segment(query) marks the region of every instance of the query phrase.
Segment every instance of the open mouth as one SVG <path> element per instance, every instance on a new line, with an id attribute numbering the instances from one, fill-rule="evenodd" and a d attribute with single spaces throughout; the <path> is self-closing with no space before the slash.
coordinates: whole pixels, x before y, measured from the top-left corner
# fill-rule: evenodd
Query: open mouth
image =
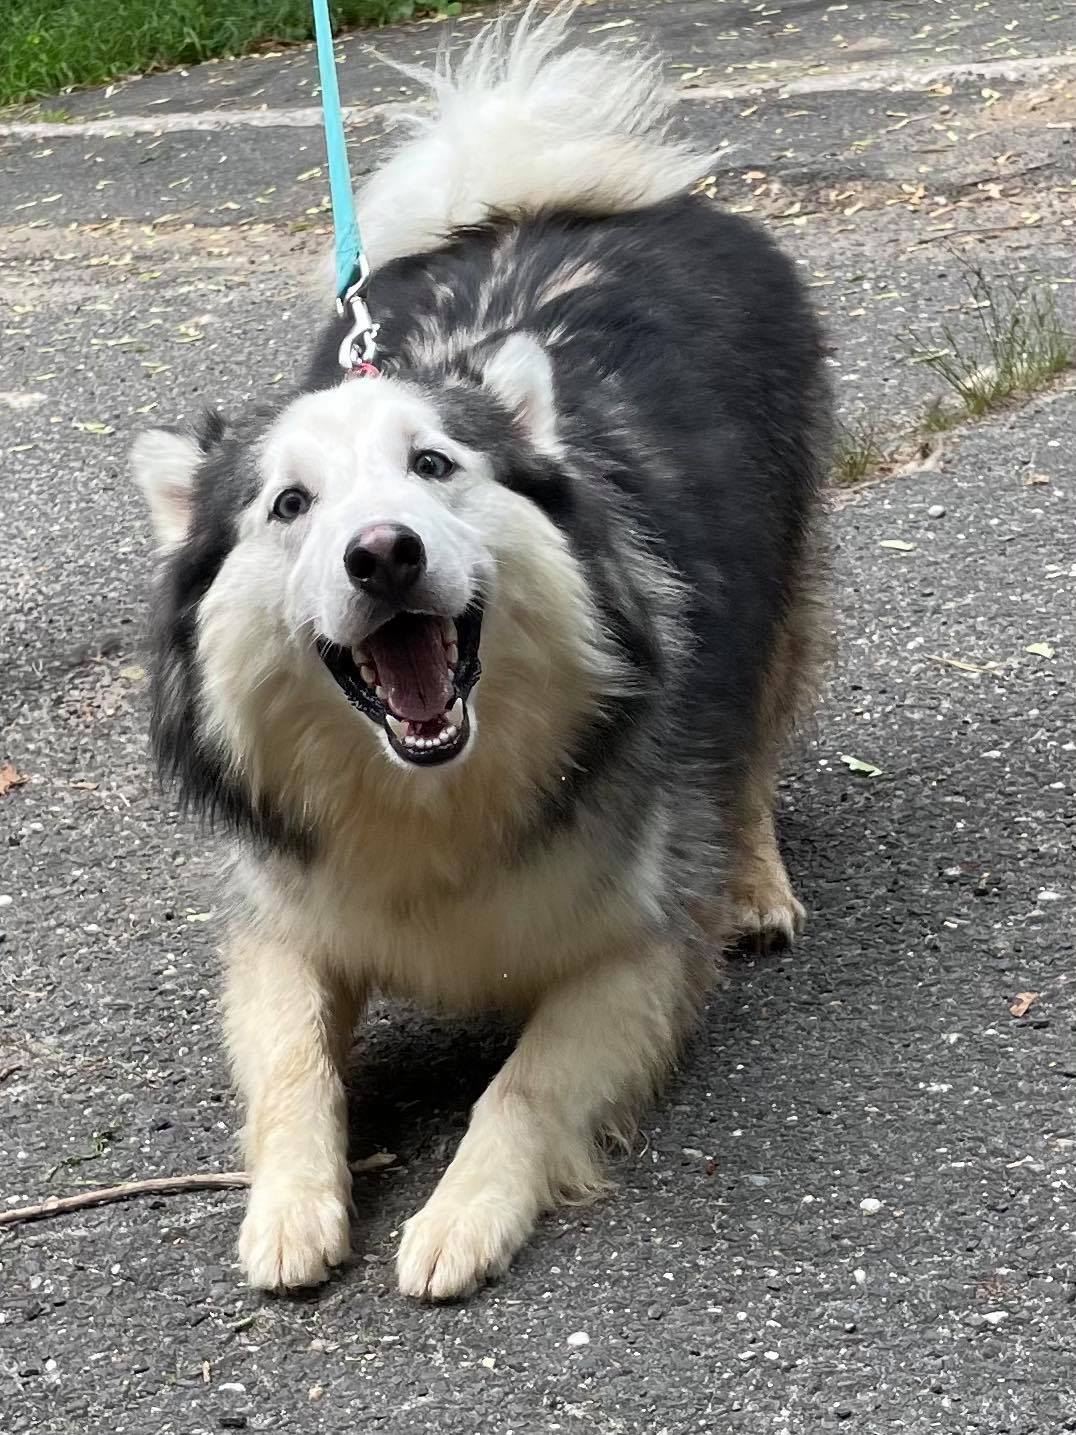
<path id="1" fill-rule="evenodd" d="M 455 619 L 420 613 L 400 613 L 369 635 L 364 643 L 349 649 L 322 639 L 316 644 L 325 665 L 351 705 L 383 727 L 394 753 L 417 766 L 437 765 L 457 756 L 466 745 L 471 732 L 467 699 L 480 674 L 478 652 L 482 611 L 471 606 Z"/>

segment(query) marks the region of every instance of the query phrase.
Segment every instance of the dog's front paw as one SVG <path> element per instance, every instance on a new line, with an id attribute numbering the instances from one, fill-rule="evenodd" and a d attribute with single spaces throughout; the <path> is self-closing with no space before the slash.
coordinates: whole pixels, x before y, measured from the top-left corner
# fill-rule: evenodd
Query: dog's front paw
<path id="1" fill-rule="evenodd" d="M 503 1193 L 487 1191 L 468 1200 L 461 1192 L 437 1190 L 426 1205 L 406 1223 L 397 1259 L 398 1282 L 402 1294 L 432 1302 L 466 1297 L 487 1280 L 502 1273 L 531 1233 L 536 1215 L 529 1202 L 522 1208 Z"/>
<path id="2" fill-rule="evenodd" d="M 806 923 L 806 911 L 793 892 L 782 865 L 760 863 L 741 875 L 732 885 L 730 908 L 733 929 L 737 937 L 756 949 L 766 952 L 776 948 L 791 947 L 796 937 L 802 934 Z"/>
<path id="3" fill-rule="evenodd" d="M 760 892 L 751 894 L 751 899 L 734 903 L 732 912 L 734 929 L 738 937 L 757 949 L 767 952 L 775 948 L 791 947 L 798 936 L 802 934 L 806 921 L 806 910 L 790 890 L 782 892 Z"/>
<path id="4" fill-rule="evenodd" d="M 344 1263 L 350 1253 L 348 1202 L 333 1188 L 299 1186 L 255 1180 L 239 1237 L 239 1258 L 249 1285 L 266 1290 L 283 1290 L 317 1285 L 327 1279 L 330 1267 Z"/>

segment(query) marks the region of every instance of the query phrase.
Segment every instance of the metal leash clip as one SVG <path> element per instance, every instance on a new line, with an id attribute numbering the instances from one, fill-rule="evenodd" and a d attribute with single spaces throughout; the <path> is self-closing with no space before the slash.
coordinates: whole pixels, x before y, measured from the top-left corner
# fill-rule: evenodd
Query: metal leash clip
<path id="1" fill-rule="evenodd" d="M 380 325 L 373 321 L 365 297 L 371 270 L 363 253 L 358 260 L 358 276 L 337 299 L 337 310 L 342 319 L 350 313 L 352 321 L 351 327 L 342 342 L 338 354 L 339 364 L 351 375 L 363 376 L 378 374 L 375 360 L 377 349 L 376 340 Z"/>

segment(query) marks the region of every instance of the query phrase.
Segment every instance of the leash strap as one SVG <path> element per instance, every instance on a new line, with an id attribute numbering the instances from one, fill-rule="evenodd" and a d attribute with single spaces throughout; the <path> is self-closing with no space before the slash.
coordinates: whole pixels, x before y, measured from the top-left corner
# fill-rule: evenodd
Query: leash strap
<path id="1" fill-rule="evenodd" d="M 372 376 L 378 373 L 375 362 L 378 325 L 373 322 L 365 299 L 370 273 L 356 217 L 339 90 L 328 0 L 312 0 L 314 18 L 335 241 L 337 311 L 343 317 L 351 313 L 352 324 L 340 347 L 339 362 L 349 376 Z"/>

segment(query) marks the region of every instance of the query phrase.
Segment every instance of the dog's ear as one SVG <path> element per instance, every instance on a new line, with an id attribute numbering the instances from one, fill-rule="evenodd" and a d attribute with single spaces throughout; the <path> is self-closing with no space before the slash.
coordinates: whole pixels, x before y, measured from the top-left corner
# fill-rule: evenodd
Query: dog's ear
<path id="1" fill-rule="evenodd" d="M 557 449 L 556 407 L 552 366 L 547 352 L 536 338 L 524 332 L 515 332 L 505 339 L 483 366 L 483 383 L 513 414 L 533 444 L 540 450 Z"/>
<path id="2" fill-rule="evenodd" d="M 191 519 L 194 476 L 206 453 L 195 436 L 164 428 L 155 428 L 140 434 L 132 446 L 130 460 L 133 477 L 146 499 L 157 540 L 162 549 L 172 547 L 182 542 L 187 533 Z"/>
<path id="3" fill-rule="evenodd" d="M 134 479 L 146 498 L 158 543 L 164 549 L 183 542 L 190 526 L 194 479 L 202 459 L 222 443 L 227 436 L 228 422 L 217 408 L 208 408 L 199 416 L 192 433 L 170 428 L 151 429 L 139 435 L 132 446 L 130 461 Z"/>

